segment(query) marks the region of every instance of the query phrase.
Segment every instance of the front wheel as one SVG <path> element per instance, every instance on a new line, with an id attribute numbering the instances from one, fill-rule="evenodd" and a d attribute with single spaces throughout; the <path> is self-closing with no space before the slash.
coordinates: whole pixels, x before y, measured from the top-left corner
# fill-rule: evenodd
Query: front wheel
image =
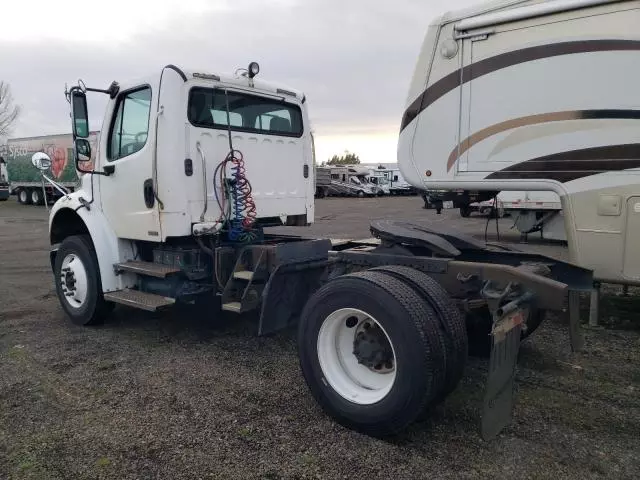
<path id="1" fill-rule="evenodd" d="M 471 213 L 471 207 L 467 205 L 460 207 L 460 213 L 461 217 L 466 218 L 470 217 Z"/>
<path id="2" fill-rule="evenodd" d="M 104 300 L 102 290 L 98 263 L 92 242 L 88 235 L 69 236 L 63 241 L 57 253 L 54 269 L 56 292 L 62 307 L 73 322 L 78 325 L 89 325 L 101 323 L 112 306 Z"/>
<path id="3" fill-rule="evenodd" d="M 427 408 L 441 392 L 444 381 L 444 341 L 437 320 L 429 311 L 423 299 L 412 289 L 399 280 L 381 272 L 368 271 L 339 277 L 327 283 L 309 299 L 300 318 L 298 341 L 301 370 L 312 394 L 324 410 L 342 425 L 373 436 L 384 436 L 398 432 L 421 416 Z"/>

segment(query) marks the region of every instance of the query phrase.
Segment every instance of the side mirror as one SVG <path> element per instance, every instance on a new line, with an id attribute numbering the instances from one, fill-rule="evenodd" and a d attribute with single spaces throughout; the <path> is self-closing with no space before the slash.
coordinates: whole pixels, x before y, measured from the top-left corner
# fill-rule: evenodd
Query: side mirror
<path id="1" fill-rule="evenodd" d="M 37 152 L 32 155 L 31 163 L 39 170 L 44 171 L 48 170 L 51 166 L 52 162 L 50 156 L 43 152 Z"/>
<path id="2" fill-rule="evenodd" d="M 72 123 L 74 138 L 78 138 L 85 139 L 89 137 L 89 132 L 88 113 L 86 95 L 79 89 L 72 89 L 71 94 L 71 107 Z"/>
<path id="3" fill-rule="evenodd" d="M 80 163 L 81 162 L 87 162 L 91 161 L 91 146 L 88 140 L 81 138 L 77 138 L 75 141 L 76 162 Z"/>

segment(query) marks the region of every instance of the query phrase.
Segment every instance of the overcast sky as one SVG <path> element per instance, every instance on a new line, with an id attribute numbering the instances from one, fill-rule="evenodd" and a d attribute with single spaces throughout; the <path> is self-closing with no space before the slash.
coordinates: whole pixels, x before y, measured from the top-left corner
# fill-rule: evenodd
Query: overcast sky
<path id="1" fill-rule="evenodd" d="M 13 137 L 70 132 L 68 107 L 63 94 L 65 82 L 71 84 L 82 78 L 88 86 L 107 87 L 110 82 L 155 72 L 168 63 L 214 72 L 232 72 L 254 60 L 259 62 L 264 79 L 282 82 L 304 91 L 308 97 L 312 127 L 317 134 L 316 149 L 318 162 L 347 149 L 360 155 L 362 162 L 395 162 L 398 129 L 410 79 L 427 26 L 434 17 L 444 12 L 476 4 L 478 0 L 111 0 L 107 3 L 69 0 L 43 1 L 14 0 L 3 2 L 0 32 L 0 78 L 10 83 L 16 102 L 22 106 L 23 112 Z M 96 107 L 91 110 L 91 118 L 101 118 L 103 112 Z M 94 121 L 91 129 L 100 129 L 100 122 Z"/>

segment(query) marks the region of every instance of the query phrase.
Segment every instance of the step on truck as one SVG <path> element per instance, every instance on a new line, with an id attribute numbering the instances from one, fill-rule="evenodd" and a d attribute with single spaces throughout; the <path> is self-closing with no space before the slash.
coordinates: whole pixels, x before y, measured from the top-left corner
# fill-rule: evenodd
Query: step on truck
<path id="1" fill-rule="evenodd" d="M 0 145 L 0 157 L 4 159 L 5 164 L 4 173 L 4 182 L 0 177 L 0 198 L 4 197 L 2 191 L 5 184 L 9 195 L 15 195 L 19 203 L 26 205 L 42 205 L 53 202 L 66 192 L 72 192 L 77 188 L 79 181 L 74 159 L 73 138 L 72 134 L 59 134 L 42 136 L 15 138 L 9 139 L 5 145 Z M 43 184 L 41 176 L 33 168 L 30 157 L 37 152 L 45 152 L 51 159 L 51 167 L 43 174 L 55 181 L 57 187 L 47 181 Z M 91 132 L 88 139 L 94 147 L 97 143 L 98 132 Z"/>
<path id="2" fill-rule="evenodd" d="M 337 240 L 270 233 L 268 227 L 285 225 L 303 227 L 314 222 L 314 170 L 307 97 L 296 89 L 261 79 L 255 62 L 231 75 L 204 70 L 188 71 L 171 64 L 135 81 L 114 82 L 107 88 L 88 88 L 82 82 L 65 92 L 71 108 L 76 167 L 82 173 L 80 189 L 59 199 L 50 211 L 51 264 L 60 305 L 74 324 L 91 325 L 104 321 L 116 304 L 149 311 L 171 308 L 181 303 L 205 302 L 207 315 L 256 313 L 258 335 L 268 335 L 297 325 L 300 366 L 313 398 L 339 423 L 369 435 L 382 436 L 398 433 L 445 399 L 459 384 L 470 352 L 491 357 L 482 416 L 482 436 L 492 438 L 510 421 L 515 364 L 520 342 L 535 331 L 548 311 L 558 312 L 570 321 L 574 349 L 579 347 L 577 295 L 591 286 L 591 272 L 562 261 L 484 243 L 449 230 L 387 220 L 371 222 L 371 239 Z M 86 95 L 105 95 L 106 107 L 95 164 L 89 169 L 85 163 L 91 156 Z M 51 165 L 47 153 L 33 154 L 33 166 L 46 170 Z"/>

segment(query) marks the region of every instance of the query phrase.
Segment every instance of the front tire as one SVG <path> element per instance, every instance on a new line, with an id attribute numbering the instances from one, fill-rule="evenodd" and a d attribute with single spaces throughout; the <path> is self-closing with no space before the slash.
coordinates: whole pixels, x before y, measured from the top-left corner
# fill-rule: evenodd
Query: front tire
<path id="1" fill-rule="evenodd" d="M 104 300 L 98 263 L 92 241 L 88 235 L 68 236 L 61 244 L 56 256 L 54 270 L 56 290 L 61 305 L 74 324 L 79 325 L 92 325 L 101 323 L 111 309 L 112 305 Z"/>
<path id="2" fill-rule="evenodd" d="M 416 420 L 441 392 L 444 382 L 444 339 L 437 320 L 417 293 L 399 280 L 381 272 L 368 271 L 338 277 L 324 285 L 307 302 L 301 316 L 298 334 L 298 342 L 301 370 L 312 394 L 321 407 L 340 424 L 369 435 L 380 437 L 396 433 Z"/>
<path id="3" fill-rule="evenodd" d="M 467 205 L 459 208 L 461 217 L 465 218 L 469 218 L 471 214 L 471 207 Z"/>

